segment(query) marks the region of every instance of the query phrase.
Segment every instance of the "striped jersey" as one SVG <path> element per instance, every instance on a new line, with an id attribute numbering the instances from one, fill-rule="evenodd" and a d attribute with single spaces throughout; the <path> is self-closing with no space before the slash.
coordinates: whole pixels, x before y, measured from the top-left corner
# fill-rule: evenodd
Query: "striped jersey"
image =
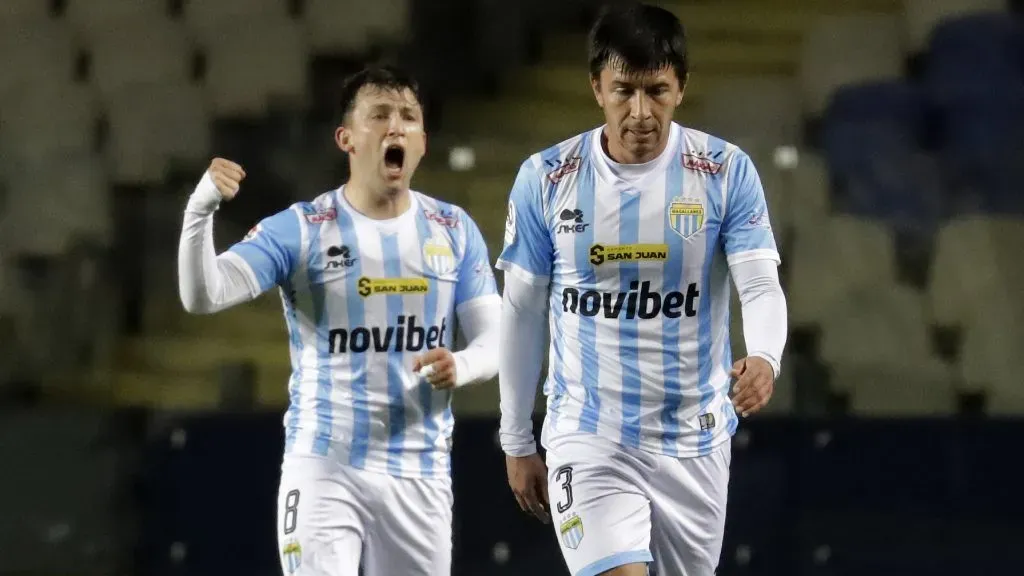
<path id="1" fill-rule="evenodd" d="M 642 165 L 618 165 L 607 156 L 600 141 L 603 127 L 577 136 L 530 157 L 521 168 L 510 195 L 504 245 L 496 267 L 527 282 L 549 285 L 550 350 L 545 390 L 548 412 L 543 437 L 578 431 L 595 433 L 626 446 L 678 457 L 705 455 L 734 433 L 738 421 L 729 398 L 731 355 L 729 330 L 730 264 L 759 259 L 779 260 L 760 179 L 749 157 L 734 145 L 704 133 L 672 123 L 666 150 L 657 158 Z"/>
<path id="2" fill-rule="evenodd" d="M 453 425 L 450 391 L 438 391 L 412 371 L 414 358 L 429 349 L 452 346 L 456 308 L 477 298 L 497 293 L 486 246 L 475 223 L 462 209 L 413 191 L 410 208 L 398 217 L 385 221 L 371 219 L 352 208 L 341 189 L 323 194 L 311 202 L 297 204 L 260 222 L 244 239 L 229 250 L 248 264 L 261 291 L 277 286 L 281 294 L 290 342 L 292 373 L 289 385 L 290 404 L 284 419 L 287 452 L 330 456 L 352 467 L 404 477 L 446 476 L 451 471 L 448 456 Z"/>

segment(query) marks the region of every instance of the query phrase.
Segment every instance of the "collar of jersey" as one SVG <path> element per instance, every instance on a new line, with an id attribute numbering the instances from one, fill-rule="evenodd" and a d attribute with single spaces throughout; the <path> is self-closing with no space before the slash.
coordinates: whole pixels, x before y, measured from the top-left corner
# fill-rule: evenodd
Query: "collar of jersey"
<path id="1" fill-rule="evenodd" d="M 646 168 L 643 173 L 637 176 L 624 178 L 613 171 L 611 165 L 624 166 L 615 162 L 605 153 L 601 144 L 601 134 L 605 127 L 604 125 L 592 131 L 591 144 L 591 154 L 594 159 L 595 170 L 599 177 L 616 188 L 620 188 L 622 192 L 633 192 L 637 189 L 643 189 L 643 184 L 650 178 L 655 178 L 661 173 L 674 156 L 674 152 L 678 145 L 680 127 L 673 121 L 670 125 L 669 139 L 665 149 L 658 157 L 638 166 L 642 166 Z"/>
<path id="2" fill-rule="evenodd" d="M 410 204 L 406 211 L 399 215 L 393 218 L 380 220 L 369 217 L 355 209 L 349 202 L 343 193 L 344 185 L 335 191 L 336 202 L 340 209 L 344 210 L 352 217 L 353 221 L 364 223 L 386 232 L 394 232 L 409 224 L 414 217 L 419 204 L 417 194 L 411 189 L 407 192 L 410 196 Z"/>

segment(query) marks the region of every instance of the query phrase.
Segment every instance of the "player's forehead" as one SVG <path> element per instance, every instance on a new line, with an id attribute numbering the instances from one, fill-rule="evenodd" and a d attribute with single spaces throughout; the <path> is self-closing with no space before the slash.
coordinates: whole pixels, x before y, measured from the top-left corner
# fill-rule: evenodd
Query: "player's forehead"
<path id="1" fill-rule="evenodd" d="M 670 87 L 679 87 L 679 80 L 674 67 L 668 64 L 645 69 L 637 69 L 620 59 L 612 58 L 601 70 L 601 82 L 610 85 L 620 85 L 634 87 L 647 87 L 661 85 L 666 85 Z"/>
<path id="2" fill-rule="evenodd" d="M 367 84 L 360 88 L 355 97 L 354 109 L 363 111 L 403 109 L 420 110 L 420 104 L 412 90 L 407 87 L 395 87 Z"/>

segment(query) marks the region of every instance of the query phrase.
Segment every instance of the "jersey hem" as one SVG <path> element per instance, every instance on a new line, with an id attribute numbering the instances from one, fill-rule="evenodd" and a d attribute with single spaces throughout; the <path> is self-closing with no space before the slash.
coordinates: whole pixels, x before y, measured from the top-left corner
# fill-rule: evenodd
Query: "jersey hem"
<path id="1" fill-rule="evenodd" d="M 714 437 L 713 441 L 703 446 L 690 449 L 675 443 L 677 449 L 672 452 L 666 451 L 660 441 L 641 440 L 640 444 L 634 448 L 625 446 L 621 440 L 621 435 L 608 433 L 599 427 L 597 431 L 566 430 L 558 430 L 556 422 L 558 413 L 549 411 L 545 419 L 545 423 L 541 437 L 541 444 L 546 451 L 550 449 L 550 445 L 562 437 L 578 434 L 597 436 L 609 441 L 625 449 L 635 449 L 647 453 L 662 456 L 667 456 L 681 459 L 686 458 L 696 458 L 709 455 L 731 439 L 735 435 L 735 431 L 727 429 Z"/>
<path id="2" fill-rule="evenodd" d="M 545 275 L 538 275 L 528 271 L 516 264 L 506 260 L 498 259 L 494 267 L 503 271 L 527 283 L 538 286 L 547 286 L 550 282 L 550 277 Z"/>
<path id="3" fill-rule="evenodd" d="M 781 258 L 778 251 L 769 249 L 757 249 L 730 254 L 726 256 L 727 264 L 732 265 L 758 260 L 771 260 L 777 265 L 781 265 Z"/>

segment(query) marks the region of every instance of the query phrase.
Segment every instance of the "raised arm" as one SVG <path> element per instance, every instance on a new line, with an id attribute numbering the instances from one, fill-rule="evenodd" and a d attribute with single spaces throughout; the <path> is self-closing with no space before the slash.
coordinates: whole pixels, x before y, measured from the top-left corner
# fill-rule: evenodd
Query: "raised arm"
<path id="1" fill-rule="evenodd" d="M 297 214 L 288 210 L 266 219 L 251 230 L 244 240 L 217 256 L 213 235 L 213 216 L 222 200 L 230 200 L 237 193 L 244 174 L 240 166 L 225 160 L 215 159 L 190 196 L 185 212 L 178 254 L 179 296 L 186 311 L 197 314 L 210 314 L 253 299 L 289 275 L 298 253 L 299 237 Z"/>

